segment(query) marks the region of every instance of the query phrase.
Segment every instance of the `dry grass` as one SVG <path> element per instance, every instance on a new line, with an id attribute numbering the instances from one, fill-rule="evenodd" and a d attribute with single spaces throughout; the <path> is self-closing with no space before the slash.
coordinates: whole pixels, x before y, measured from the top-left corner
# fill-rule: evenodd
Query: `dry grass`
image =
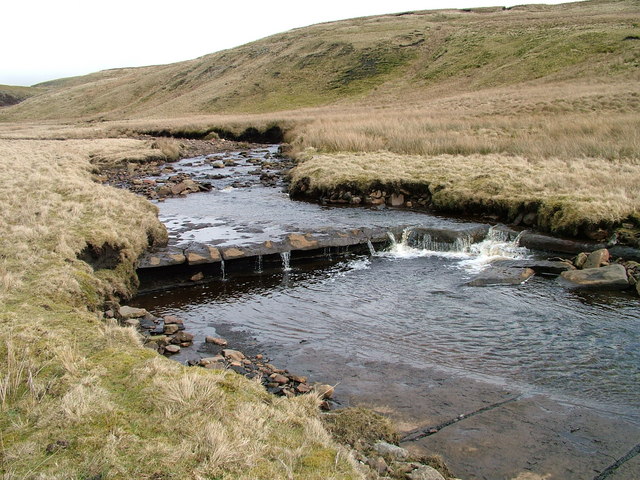
<path id="1" fill-rule="evenodd" d="M 522 157 L 501 155 L 452 155 L 420 156 L 400 155 L 382 151 L 373 153 L 313 154 L 295 169 L 293 183 L 309 178 L 311 190 L 324 191 L 343 186 L 350 186 L 362 192 L 369 192 L 377 182 L 397 187 L 403 184 L 422 185 L 431 192 L 434 206 L 443 210 L 464 211 L 507 211 L 516 212 L 524 206 L 537 205 L 541 226 L 553 231 L 575 233 L 586 224 L 594 225 L 619 223 L 633 213 L 640 211 L 640 161 L 614 161 L 590 158 L 558 159 L 530 159 Z"/>
<path id="2" fill-rule="evenodd" d="M 281 125 L 301 162 L 294 173 L 294 181 L 306 177 L 320 192 L 346 183 L 364 191 L 374 183 L 420 184 L 431 190 L 436 207 L 451 210 L 536 208 L 541 227 L 574 234 L 584 223 L 614 223 L 639 210 L 640 148 L 640 42 L 629 39 L 639 35 L 637 2 L 593 0 L 576 4 L 524 7 L 488 12 L 428 12 L 336 22 L 290 31 L 240 48 L 173 65 L 108 71 L 47 84 L 48 92 L 1 111 L 0 133 L 0 469 L 6 479 L 41 478 L 359 478 L 349 456 L 332 443 L 318 419 L 315 398 L 274 399 L 256 384 L 231 373 L 188 369 L 141 348 L 134 331 L 105 322 L 94 309 L 110 296 L 125 297 L 135 291 L 134 261 L 150 242 L 160 242 L 167 237 L 152 205 L 134 195 L 95 184 L 91 179 L 95 168 L 130 161 L 177 157 L 180 141 L 124 138 L 155 130 L 178 134 Z M 95 271 L 77 256 L 88 245 L 109 245 L 119 251 L 119 267 Z"/>
<path id="3" fill-rule="evenodd" d="M 577 78 L 599 81 L 617 80 L 631 85 L 639 81 L 640 42 L 633 40 L 640 32 L 637 20 L 640 10 L 635 1 L 590 0 L 553 6 L 520 6 L 508 10 L 478 11 L 420 11 L 405 15 L 385 15 L 325 23 L 282 33 L 243 46 L 175 64 L 138 68 L 112 69 L 81 77 L 48 82 L 46 92 L 0 112 L 4 120 L 83 119 L 99 122 L 107 119 L 172 117 L 219 113 L 261 113 L 359 102 L 392 105 L 412 97 L 433 98 L 494 88 L 528 84 L 543 86 Z"/>
<path id="4" fill-rule="evenodd" d="M 44 478 L 175 478 L 204 479 L 225 476 L 233 478 L 359 478 L 348 457 L 319 426 L 316 398 L 275 400 L 261 386 L 233 373 L 186 368 L 143 348 L 135 330 L 104 321 L 94 309 L 110 296 L 127 297 L 135 290 L 134 261 L 150 242 L 163 242 L 167 236 L 150 202 L 126 192 L 93 183 L 94 162 L 111 164 L 128 159 L 156 158 L 161 151 L 171 151 L 172 141 L 158 143 L 154 149 L 149 141 L 114 138 L 77 140 L 0 140 L 0 209 L 0 275 L 0 471 L 5 479 Z M 120 264 L 115 269 L 95 270 L 77 257 L 87 244 L 102 245 L 106 243 L 119 250 Z M 41 126 L 30 130 L 47 136 Z"/>

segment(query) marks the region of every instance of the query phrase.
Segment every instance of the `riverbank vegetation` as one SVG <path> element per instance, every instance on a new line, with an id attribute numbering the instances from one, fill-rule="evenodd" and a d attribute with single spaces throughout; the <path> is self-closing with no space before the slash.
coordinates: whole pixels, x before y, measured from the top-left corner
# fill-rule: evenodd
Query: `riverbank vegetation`
<path id="1" fill-rule="evenodd" d="M 164 154 L 147 141 L 127 139 L 87 139 L 83 140 L 0 140 L 1 217 L 0 258 L 0 469 L 6 479 L 39 478 L 213 478 L 225 475 L 234 478 L 358 478 L 348 454 L 333 443 L 319 421 L 317 397 L 309 396 L 291 399 L 271 397 L 261 386 L 229 371 L 192 370 L 142 347 L 137 332 L 103 316 L 103 302 L 131 296 L 136 288 L 134 263 L 144 249 L 166 241 L 166 231 L 157 219 L 155 207 L 141 197 L 93 182 L 91 158 L 112 164 L 115 158 L 156 158 Z M 91 265 L 84 254 L 88 250 L 98 255 L 115 255 L 111 265 Z"/>
<path id="2" fill-rule="evenodd" d="M 370 188 L 402 189 L 406 183 L 429 190 L 433 208 L 466 213 L 535 213 L 537 228 L 576 236 L 594 228 L 624 226 L 633 238 L 640 226 L 640 35 L 638 2 L 619 0 L 594 0 L 566 5 L 408 13 L 334 22 L 287 32 L 231 50 L 172 65 L 112 70 L 38 85 L 37 95 L 0 110 L 0 359 L 0 468 L 8 478 L 359 478 L 350 456 L 333 443 L 318 421 L 315 397 L 276 400 L 258 385 L 233 374 L 188 369 L 141 347 L 135 332 L 102 315 L 105 302 L 127 298 L 135 292 L 134 264 L 144 249 L 167 239 L 153 206 L 140 197 L 93 182 L 101 168 L 154 159 L 174 159 L 181 155 L 180 138 L 230 138 L 277 128 L 299 164 L 292 174 L 293 186 L 304 181 L 317 197 L 344 187 L 365 195 Z M 91 254 L 111 254 L 109 265 L 90 264 Z"/>

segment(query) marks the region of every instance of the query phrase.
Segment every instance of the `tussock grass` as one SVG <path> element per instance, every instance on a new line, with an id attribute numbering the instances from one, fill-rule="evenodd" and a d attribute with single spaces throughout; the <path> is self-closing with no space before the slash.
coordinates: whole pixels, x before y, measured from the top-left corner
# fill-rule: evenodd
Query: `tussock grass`
<path id="1" fill-rule="evenodd" d="M 421 184 L 431 192 L 434 206 L 439 209 L 453 211 L 502 211 L 515 212 L 531 210 L 531 206 L 537 206 L 540 226 L 552 231 L 576 234 L 587 225 L 616 224 L 640 210 L 640 161 L 617 161 L 589 158 L 557 159 L 540 159 L 501 155 L 446 155 L 428 156 L 402 155 L 381 151 L 372 153 L 351 153 L 319 154 L 311 152 L 306 160 L 296 167 L 292 179 L 294 183 L 308 177 L 311 190 L 324 191 L 346 186 L 367 193 L 377 182 L 398 187 L 404 184 Z"/>
<path id="2" fill-rule="evenodd" d="M 154 479 L 161 478 L 359 478 L 348 454 L 337 447 L 322 428 L 318 416 L 318 399 L 311 396 L 299 399 L 274 399 L 258 384 L 229 371 L 223 372 L 187 368 L 143 348 L 135 330 L 104 319 L 97 308 L 107 298 L 126 298 L 135 290 L 134 262 L 148 244 L 166 241 L 166 231 L 157 219 L 155 207 L 140 197 L 92 182 L 93 162 L 110 164 L 127 159 L 155 158 L 164 146 L 144 140 L 107 138 L 79 140 L 0 140 L 0 209 L 0 268 L 2 283 L 0 298 L 0 471 L 5 479 L 54 478 Z M 77 257 L 87 244 L 112 246 L 119 252 L 120 264 L 114 269 L 95 270 Z"/>

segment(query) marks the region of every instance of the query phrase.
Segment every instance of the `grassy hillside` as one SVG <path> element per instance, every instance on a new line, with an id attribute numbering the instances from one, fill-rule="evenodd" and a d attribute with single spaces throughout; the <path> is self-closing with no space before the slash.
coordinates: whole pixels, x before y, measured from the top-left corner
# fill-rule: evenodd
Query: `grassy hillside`
<path id="1" fill-rule="evenodd" d="M 640 47 L 639 3 L 631 0 L 593 0 L 555 6 L 524 6 L 509 8 L 410 12 L 400 15 L 387 15 L 320 24 L 283 33 L 233 49 L 170 65 L 111 70 L 47 83 L 51 91 L 4 112 L 5 119 L 117 118 L 241 112 L 258 113 L 357 101 L 378 103 L 411 102 L 421 98 L 507 86 L 567 81 L 578 78 L 617 84 L 639 81 Z"/>
<path id="2" fill-rule="evenodd" d="M 14 105 L 19 103 L 30 97 L 44 92 L 45 88 L 2 85 L 0 85 L 0 107 L 4 107 Z"/>

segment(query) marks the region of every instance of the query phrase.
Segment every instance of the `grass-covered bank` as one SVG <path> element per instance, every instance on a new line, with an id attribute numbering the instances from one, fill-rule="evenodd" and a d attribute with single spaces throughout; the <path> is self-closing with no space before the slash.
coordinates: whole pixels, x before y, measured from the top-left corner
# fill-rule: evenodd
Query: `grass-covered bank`
<path id="1" fill-rule="evenodd" d="M 599 240 L 608 240 L 612 233 L 619 229 L 625 243 L 637 246 L 636 234 L 640 226 L 640 165 L 636 162 L 613 161 L 591 158 L 576 158 L 569 161 L 555 158 L 539 159 L 502 155 L 441 155 L 431 156 L 399 155 L 384 151 L 367 153 L 319 153 L 311 151 L 293 172 L 291 190 L 296 197 L 326 200 L 330 203 L 388 204 L 475 216 L 494 215 L 501 221 L 520 223 L 548 232 L 573 236 L 590 236 Z"/>
<path id="2" fill-rule="evenodd" d="M 135 290 L 134 261 L 148 245 L 166 240 L 165 228 L 157 221 L 155 208 L 141 197 L 92 182 L 92 162 L 112 163 L 124 158 L 139 160 L 167 155 L 147 141 L 128 139 L 46 140 L 0 140 L 1 217 L 0 258 L 0 469 L 5 479 L 42 478 L 77 479 L 100 478 L 358 478 L 349 455 L 332 442 L 319 421 L 315 396 L 280 400 L 267 394 L 261 386 L 232 373 L 186 368 L 142 347 L 135 331 L 104 318 L 100 305 L 109 298 L 126 298 Z M 98 271 L 77 257 L 89 247 L 93 252 L 115 252 L 118 262 Z"/>

